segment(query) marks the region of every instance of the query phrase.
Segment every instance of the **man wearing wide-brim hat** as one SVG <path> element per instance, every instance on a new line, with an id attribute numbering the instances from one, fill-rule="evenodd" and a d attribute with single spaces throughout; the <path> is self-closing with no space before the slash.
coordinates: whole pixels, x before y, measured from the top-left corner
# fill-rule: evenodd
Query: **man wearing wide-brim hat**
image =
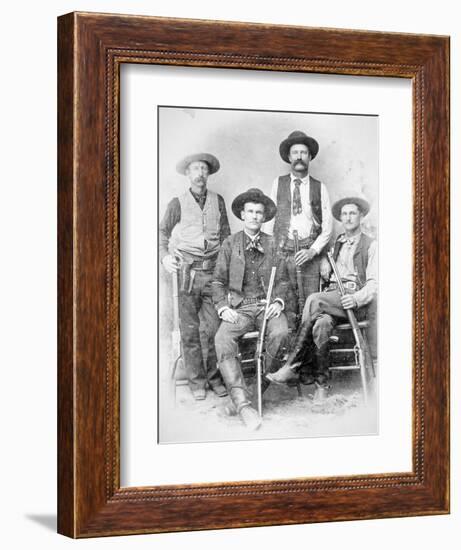
<path id="1" fill-rule="evenodd" d="M 189 187 L 183 194 L 171 200 L 159 227 L 159 252 L 160 260 L 167 272 L 179 276 L 179 311 L 181 339 L 184 363 L 189 386 L 196 400 L 205 399 L 207 382 L 219 396 L 226 396 L 226 391 L 216 365 L 216 354 L 214 344 L 214 336 L 219 325 L 219 320 L 212 302 L 211 293 L 211 280 L 221 243 L 230 233 L 224 198 L 207 188 L 208 177 L 219 170 L 220 166 L 218 159 L 214 155 L 207 153 L 198 153 L 187 156 L 179 161 L 176 167 L 177 172 L 185 176 Z M 207 362 L 205 371 L 202 353 L 200 333 L 204 334 L 208 344 Z M 172 231 L 176 228 L 175 241 L 171 242 Z"/>
<path id="2" fill-rule="evenodd" d="M 361 231 L 361 222 L 370 210 L 369 203 L 363 198 L 355 196 L 348 196 L 336 202 L 331 209 L 335 218 L 342 223 L 344 232 L 339 235 L 335 242 L 332 253 L 347 294 L 340 296 L 337 283 L 327 258 L 322 258 L 322 275 L 329 283 L 325 291 L 311 294 L 307 300 L 303 312 L 302 323 L 297 335 L 294 348 L 290 355 L 286 364 L 277 372 L 268 376 L 271 381 L 284 383 L 296 378 L 296 371 L 301 363 L 314 359 L 315 368 L 312 377 L 311 383 L 315 382 L 318 387 L 327 387 L 329 375 L 329 340 L 336 323 L 348 319 L 346 309 L 353 309 L 358 319 L 363 319 L 367 314 L 369 306 L 374 302 L 377 295 L 377 242 Z M 313 353 L 314 357 L 307 357 Z"/>
<path id="3" fill-rule="evenodd" d="M 265 303 L 272 267 L 277 267 L 274 287 L 269 308 L 266 338 L 266 358 L 265 367 L 266 373 L 279 369 L 280 359 L 288 333 L 287 321 L 283 311 L 287 288 L 287 272 L 284 260 L 278 252 L 273 238 L 261 231 L 261 224 L 272 219 L 276 213 L 276 207 L 273 201 L 258 189 L 253 188 L 237 196 L 232 203 L 232 211 L 237 218 L 243 221 L 243 230 L 232 235 L 225 240 L 219 253 L 212 284 L 214 303 L 222 322 L 216 334 L 215 341 L 219 368 L 231 399 L 233 409 L 238 413 L 245 426 L 251 430 L 258 428 L 261 422 L 258 415 L 251 402 L 251 395 L 246 386 L 239 359 L 238 339 L 248 331 L 260 330 L 263 322 Z M 262 388 L 264 392 L 270 382 L 263 377 Z"/>
<path id="4" fill-rule="evenodd" d="M 319 145 L 316 139 L 299 130 L 294 130 L 280 143 L 279 150 L 281 158 L 290 165 L 290 172 L 275 179 L 272 184 L 271 197 L 278 207 L 274 223 L 266 226 L 266 231 L 273 234 L 278 244 L 287 256 L 287 265 L 292 287 L 298 295 L 296 269 L 301 270 L 302 290 L 301 294 L 305 299 L 312 293 L 318 291 L 320 278 L 319 273 L 320 254 L 327 245 L 331 236 L 333 224 L 328 192 L 324 184 L 310 174 L 310 164 L 316 157 L 319 151 Z M 296 298 L 294 305 L 300 318 L 301 312 L 299 308 L 299 302 Z M 295 236 L 299 241 L 299 251 L 295 254 Z"/>

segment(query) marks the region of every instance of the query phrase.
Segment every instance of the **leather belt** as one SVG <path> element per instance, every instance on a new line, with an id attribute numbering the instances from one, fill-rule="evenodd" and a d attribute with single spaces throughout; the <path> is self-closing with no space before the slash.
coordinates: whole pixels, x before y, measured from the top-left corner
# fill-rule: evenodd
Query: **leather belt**
<path id="1" fill-rule="evenodd" d="M 265 301 L 265 298 L 263 297 L 247 297 L 242 300 L 242 304 L 244 305 L 261 303 L 261 302 Z"/>
<path id="2" fill-rule="evenodd" d="M 356 282 L 350 281 L 343 281 L 343 287 L 347 290 L 355 292 L 355 291 L 359 290 L 359 288 Z M 334 282 L 331 282 L 326 290 L 329 291 L 336 290 L 339 288 L 338 283 Z"/>
<path id="3" fill-rule="evenodd" d="M 194 260 L 190 265 L 191 269 L 197 270 L 200 271 L 208 271 L 214 269 L 214 268 L 216 264 L 217 256 L 211 258 L 203 260 Z"/>
<path id="4" fill-rule="evenodd" d="M 303 239 L 298 241 L 298 246 L 299 250 L 304 249 L 310 249 L 312 245 L 315 241 L 307 237 L 307 239 Z M 294 254 L 294 240 L 290 239 L 287 239 L 283 247 L 283 249 L 286 253 L 290 254 Z"/>

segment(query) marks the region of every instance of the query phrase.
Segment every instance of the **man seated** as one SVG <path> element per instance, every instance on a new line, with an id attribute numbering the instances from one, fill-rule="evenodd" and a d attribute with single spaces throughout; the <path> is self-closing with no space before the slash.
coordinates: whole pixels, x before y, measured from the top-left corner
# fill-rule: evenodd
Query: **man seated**
<path id="1" fill-rule="evenodd" d="M 258 189 L 251 189 L 235 198 L 232 205 L 233 214 L 244 222 L 244 230 L 230 236 L 223 242 L 217 261 L 212 284 L 213 301 L 222 322 L 215 336 L 215 344 L 218 361 L 218 367 L 232 402 L 232 406 L 249 429 L 257 429 L 261 423 L 258 413 L 251 405 L 250 394 L 246 386 L 238 357 L 238 339 L 248 331 L 260 330 L 264 320 L 265 300 L 268 289 L 272 267 L 277 267 L 271 302 L 267 315 L 266 351 L 265 370 L 271 372 L 280 366 L 279 356 L 282 352 L 288 333 L 288 325 L 283 311 L 288 279 L 285 262 L 278 254 L 274 239 L 261 231 L 261 225 L 274 217 L 276 210 L 275 203 Z M 266 389 L 269 384 L 267 377 L 262 378 L 262 391 Z"/>
<path id="2" fill-rule="evenodd" d="M 343 224 L 344 232 L 336 240 L 333 250 L 333 256 L 347 294 L 341 297 L 333 272 L 327 258 L 322 259 L 321 272 L 323 277 L 329 281 L 328 289 L 310 295 L 306 302 L 303 312 L 302 323 L 297 334 L 294 347 L 285 365 L 279 371 L 266 375 L 272 382 L 285 383 L 296 378 L 295 368 L 310 360 L 314 366 L 311 383 L 315 383 L 318 388 L 326 388 L 329 377 L 329 340 L 333 330 L 338 321 L 348 320 L 346 309 L 352 309 L 359 321 L 365 317 L 369 305 L 377 295 L 377 242 L 361 232 L 361 222 L 369 211 L 369 203 L 363 199 L 355 197 L 347 197 L 336 202 L 332 208 L 333 216 Z"/>

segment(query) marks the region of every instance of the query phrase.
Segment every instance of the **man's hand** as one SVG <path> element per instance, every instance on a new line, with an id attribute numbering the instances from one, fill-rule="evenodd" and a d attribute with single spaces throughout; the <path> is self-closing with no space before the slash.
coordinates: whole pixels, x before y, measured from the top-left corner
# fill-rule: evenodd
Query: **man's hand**
<path id="1" fill-rule="evenodd" d="M 341 302 L 342 306 L 345 310 L 354 308 L 358 305 L 353 295 L 349 294 L 341 297 Z"/>
<path id="2" fill-rule="evenodd" d="M 332 269 L 330 264 L 328 260 L 327 259 L 323 257 L 320 263 L 320 274 L 322 278 L 327 282 L 330 278 L 331 273 Z"/>
<path id="3" fill-rule="evenodd" d="M 222 320 L 229 323 L 235 324 L 238 320 L 238 313 L 234 310 L 230 308 L 227 308 L 222 311 L 220 315 Z"/>
<path id="4" fill-rule="evenodd" d="M 278 301 L 273 303 L 268 307 L 267 312 L 267 319 L 269 320 L 275 317 L 278 317 L 282 311 L 282 304 Z"/>
<path id="5" fill-rule="evenodd" d="M 297 252 L 294 258 L 295 259 L 295 263 L 298 267 L 299 266 L 313 259 L 317 254 L 315 250 L 311 248 L 309 249 L 302 249 Z"/>
<path id="6" fill-rule="evenodd" d="M 168 273 L 172 274 L 176 273 L 179 269 L 179 265 L 175 257 L 169 254 L 163 258 L 162 263 L 164 267 Z"/>

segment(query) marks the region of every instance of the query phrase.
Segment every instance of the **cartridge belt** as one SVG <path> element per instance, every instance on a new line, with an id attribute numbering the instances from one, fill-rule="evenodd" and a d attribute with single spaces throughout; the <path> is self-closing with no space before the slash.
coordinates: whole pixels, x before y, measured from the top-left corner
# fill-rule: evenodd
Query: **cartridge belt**
<path id="1" fill-rule="evenodd" d="M 298 242 L 298 246 L 299 250 L 303 249 L 307 249 L 311 248 L 311 247 L 314 242 L 314 240 L 310 238 L 305 238 L 307 239 L 299 239 Z M 294 240 L 290 239 L 287 239 L 284 244 L 283 249 L 286 253 L 290 254 L 294 254 Z"/>
<path id="2" fill-rule="evenodd" d="M 349 291 L 354 292 L 360 289 L 357 283 L 352 281 L 343 281 L 342 283 L 344 288 Z M 327 291 L 339 290 L 339 286 L 337 282 L 331 282 L 326 290 Z"/>
<path id="3" fill-rule="evenodd" d="M 265 302 L 265 297 L 263 296 L 259 297 L 247 297 L 242 300 L 242 304 L 244 305 L 262 303 L 260 302 Z"/>
<path id="4" fill-rule="evenodd" d="M 197 271 L 209 271 L 213 269 L 215 267 L 217 259 L 217 254 L 213 257 L 202 260 L 193 260 L 191 264 L 190 265 L 191 269 L 193 269 Z"/>

